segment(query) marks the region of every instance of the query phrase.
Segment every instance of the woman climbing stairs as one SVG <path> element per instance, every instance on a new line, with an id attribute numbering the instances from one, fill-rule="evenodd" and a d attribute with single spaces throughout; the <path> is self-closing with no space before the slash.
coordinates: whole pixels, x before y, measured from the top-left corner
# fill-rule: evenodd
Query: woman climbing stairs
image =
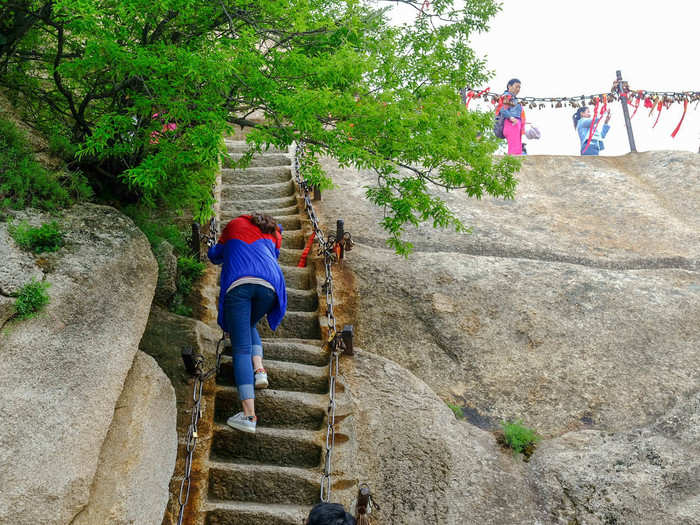
<path id="1" fill-rule="evenodd" d="M 265 367 L 269 377 L 269 389 L 256 391 L 257 430 L 253 435 L 233 430 L 225 424 L 226 419 L 239 410 L 240 404 L 234 384 L 229 347 L 217 380 L 214 413 L 214 426 L 209 459 L 208 496 L 202 522 L 209 525 L 289 525 L 302 523 L 312 505 L 319 501 L 321 472 L 328 392 L 328 355 L 323 351 L 318 316 L 318 302 L 315 278 L 311 268 L 296 267 L 304 247 L 304 234 L 291 171 L 291 159 L 286 152 L 271 150 L 254 158 L 246 170 L 224 169 L 222 173 L 221 202 L 221 224 L 241 214 L 257 211 L 271 215 L 284 227 L 280 264 L 285 275 L 288 295 L 288 311 L 282 323 L 273 334 L 264 319 L 258 326 L 263 342 Z M 248 148 L 245 142 L 228 141 L 227 145 L 232 159 L 240 158 Z"/>

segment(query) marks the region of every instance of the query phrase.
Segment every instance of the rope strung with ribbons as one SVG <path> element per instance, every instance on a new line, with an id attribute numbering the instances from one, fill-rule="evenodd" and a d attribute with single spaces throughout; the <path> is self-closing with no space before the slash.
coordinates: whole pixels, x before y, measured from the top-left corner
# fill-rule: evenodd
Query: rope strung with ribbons
<path id="1" fill-rule="evenodd" d="M 339 358 L 342 353 L 348 350 L 345 340 L 337 330 L 334 309 L 333 282 L 331 265 L 339 260 L 338 246 L 345 251 L 349 251 L 353 245 L 350 233 L 346 232 L 337 232 L 326 237 L 321 228 L 311 200 L 313 188 L 302 176 L 304 158 L 306 153 L 304 144 L 301 140 L 297 145 L 294 158 L 294 174 L 296 182 L 303 193 L 304 205 L 310 220 L 314 237 L 319 247 L 318 255 L 322 255 L 324 260 L 325 280 L 322 287 L 326 295 L 326 314 L 328 325 L 328 337 L 325 345 L 329 352 L 329 389 L 328 422 L 326 431 L 325 458 L 321 481 L 320 498 L 321 502 L 329 502 L 331 490 L 331 464 L 335 438 L 336 388 L 336 381 L 339 374 Z"/>
<path id="2" fill-rule="evenodd" d="M 667 92 L 644 90 L 631 90 L 627 82 L 622 82 L 620 90 L 615 85 L 610 92 L 597 94 L 560 97 L 518 97 L 518 101 L 525 107 L 532 109 L 559 108 L 568 107 L 577 108 L 588 105 L 595 105 L 601 102 L 605 105 L 615 101 L 625 101 L 634 108 L 631 118 L 636 114 L 637 110 L 642 103 L 646 108 L 650 109 L 650 117 L 656 110 L 658 113 L 654 126 L 658 123 L 661 112 L 664 108 L 669 109 L 673 103 L 683 103 L 683 115 L 671 136 L 675 138 L 685 117 L 688 107 L 691 103 L 696 102 L 695 110 L 700 104 L 700 91 Z M 503 94 L 490 92 L 488 88 L 481 90 L 467 88 L 463 93 L 463 101 L 467 109 L 472 100 L 480 98 L 494 105 L 503 103 Z"/>

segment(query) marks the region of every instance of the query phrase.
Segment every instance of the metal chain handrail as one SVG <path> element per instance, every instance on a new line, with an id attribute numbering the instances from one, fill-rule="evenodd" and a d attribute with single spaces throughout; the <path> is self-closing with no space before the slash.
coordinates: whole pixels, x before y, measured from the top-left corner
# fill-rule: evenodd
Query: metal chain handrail
<path id="1" fill-rule="evenodd" d="M 303 159 L 305 154 L 304 144 L 301 140 L 296 146 L 293 165 L 295 179 L 298 185 L 303 192 L 304 205 L 307 212 L 320 249 L 318 254 L 324 256 L 325 280 L 322 286 L 326 295 L 326 314 L 328 321 L 328 338 L 326 344 L 329 351 L 329 391 L 328 422 L 326 434 L 326 451 L 320 491 L 320 498 L 322 502 L 329 502 L 331 490 L 331 466 L 333 449 L 335 441 L 336 384 L 336 380 L 339 374 L 339 357 L 346 347 L 342 338 L 338 336 L 334 311 L 333 284 L 331 265 L 338 260 L 334 251 L 337 240 L 333 234 L 325 237 L 320 227 L 319 222 L 311 201 L 312 186 L 304 179 L 301 172 Z"/>
<path id="2" fill-rule="evenodd" d="M 198 423 L 202 416 L 201 402 L 203 386 L 206 381 L 219 373 L 223 348 L 224 338 L 223 334 L 216 347 L 216 361 L 215 366 L 205 372 L 203 368 L 204 359 L 202 355 L 192 353 L 191 349 L 186 349 L 183 353 L 183 358 L 190 373 L 194 376 L 193 385 L 193 397 L 194 405 L 191 411 L 191 419 L 186 438 L 186 454 L 184 472 L 178 495 L 179 508 L 177 525 L 182 525 L 185 508 L 188 503 L 191 485 L 191 473 L 193 458 L 198 437 Z"/>

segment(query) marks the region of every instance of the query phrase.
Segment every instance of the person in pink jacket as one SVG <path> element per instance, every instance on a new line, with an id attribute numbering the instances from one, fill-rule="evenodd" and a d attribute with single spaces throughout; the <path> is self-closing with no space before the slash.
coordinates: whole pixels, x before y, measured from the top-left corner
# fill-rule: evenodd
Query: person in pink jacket
<path id="1" fill-rule="evenodd" d="M 499 114 L 504 117 L 503 134 L 508 143 L 508 154 L 513 155 L 523 155 L 522 135 L 524 131 L 525 123 L 525 118 L 522 106 L 516 99 L 521 87 L 520 79 L 514 78 L 507 83 L 507 89 L 502 96 L 502 107 L 499 106 Z"/>

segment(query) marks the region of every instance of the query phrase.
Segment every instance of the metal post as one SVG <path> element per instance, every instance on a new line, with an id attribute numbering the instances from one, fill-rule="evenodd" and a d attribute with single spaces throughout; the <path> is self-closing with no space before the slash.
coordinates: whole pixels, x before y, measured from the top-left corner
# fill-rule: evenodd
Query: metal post
<path id="1" fill-rule="evenodd" d="M 627 97 L 620 96 L 620 101 L 622 105 L 623 114 L 625 122 L 631 152 L 637 152 L 632 129 L 631 122 L 629 114 Z M 616 71 L 617 85 L 617 90 L 618 94 L 623 94 L 623 83 L 620 69 Z"/>
<path id="2" fill-rule="evenodd" d="M 193 222 L 192 224 L 190 242 L 190 249 L 192 256 L 196 258 L 197 262 L 201 260 L 200 244 L 200 239 L 201 229 L 199 223 Z"/>
<path id="3" fill-rule="evenodd" d="M 461 100 L 463 106 L 466 104 L 467 92 L 466 88 L 463 88 L 459 90 L 459 92 Z"/>
<path id="4" fill-rule="evenodd" d="M 313 200 L 321 200 L 321 190 L 319 186 L 318 185 L 314 185 L 313 188 Z"/>
<path id="5" fill-rule="evenodd" d="M 342 260 L 344 257 L 344 253 L 345 249 L 343 239 L 345 233 L 344 230 L 344 221 L 341 219 L 337 219 L 336 240 L 336 244 L 339 248 L 339 260 Z"/>

